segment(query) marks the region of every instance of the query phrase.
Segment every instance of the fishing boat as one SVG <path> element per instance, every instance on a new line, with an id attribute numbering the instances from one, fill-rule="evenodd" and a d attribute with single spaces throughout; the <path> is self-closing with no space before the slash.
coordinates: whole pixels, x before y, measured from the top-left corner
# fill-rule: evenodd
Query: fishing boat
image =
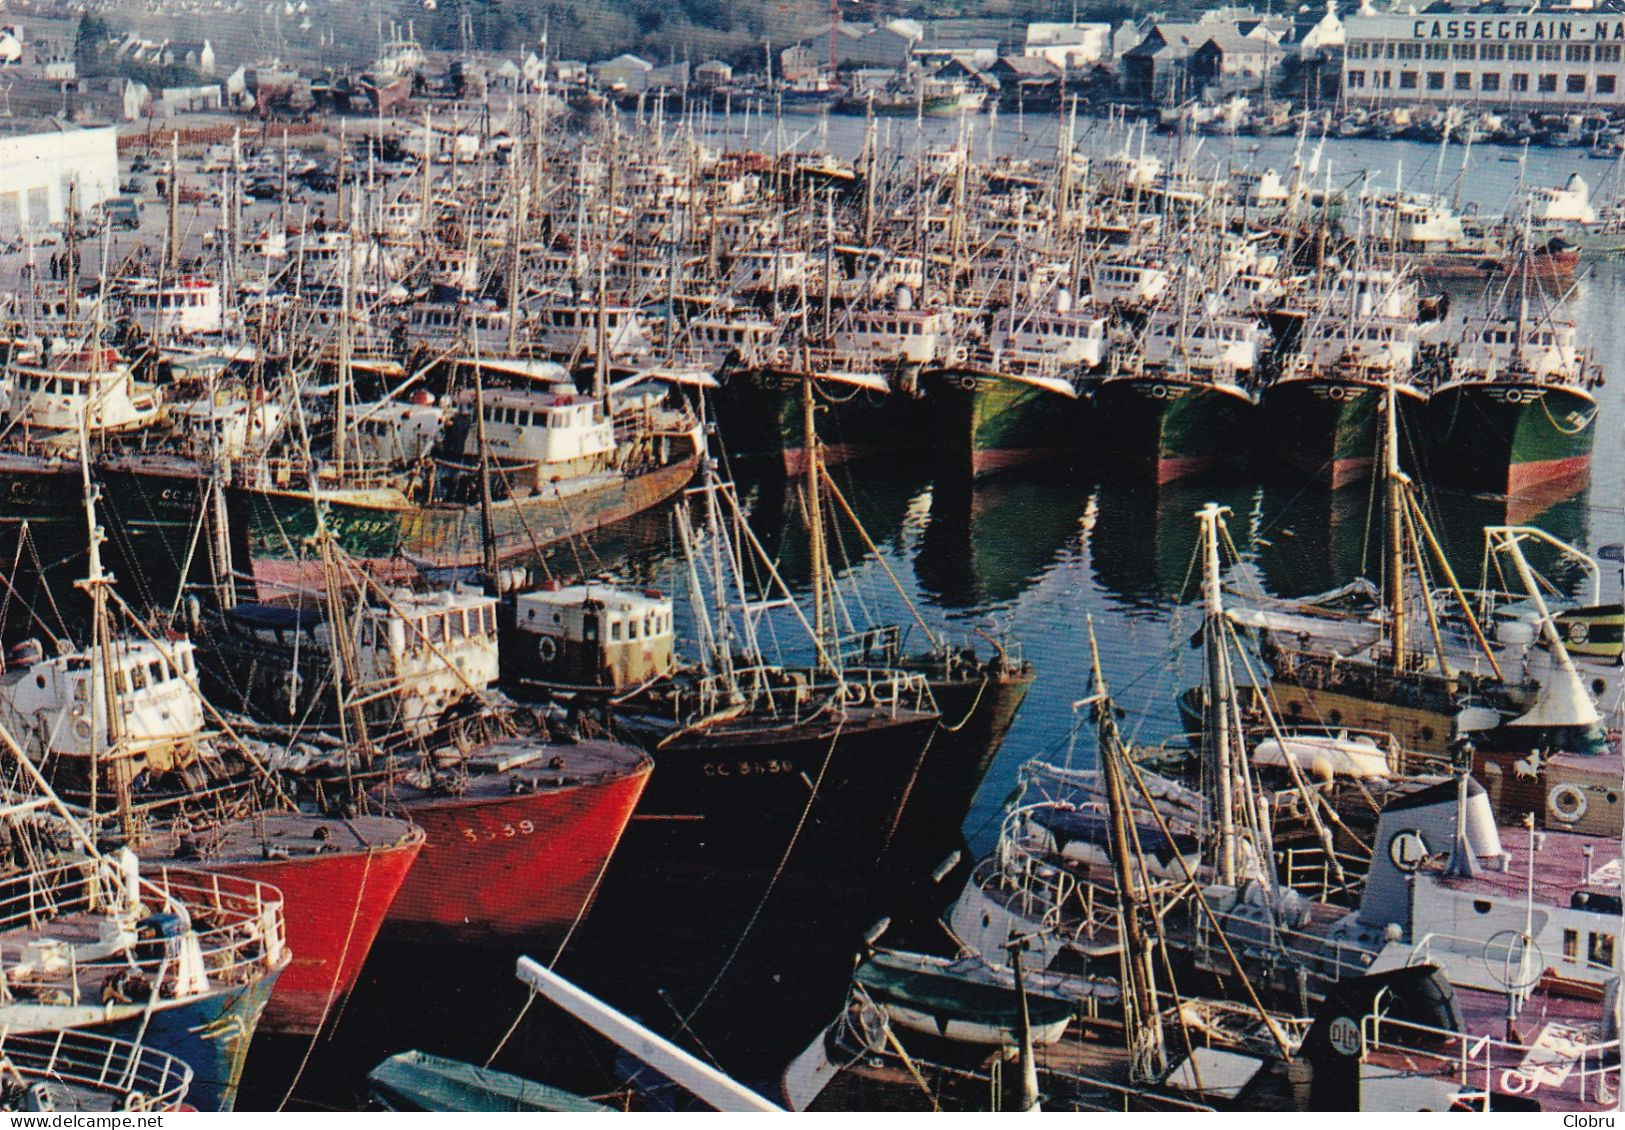
<path id="1" fill-rule="evenodd" d="M 1090 310 L 1076 311 L 1067 296 L 1055 311 L 1027 311 L 1018 315 L 1014 307 L 995 325 L 984 346 L 957 345 L 945 360 L 926 368 L 919 379 L 919 391 L 940 464 L 959 480 L 970 481 L 1005 470 L 1034 465 L 1068 466 L 1076 460 L 1078 435 L 1086 428 L 1082 375 L 1101 366 L 1107 353 L 1106 318 Z"/>
<path id="2" fill-rule="evenodd" d="M 194 1073 L 188 1099 L 199 1110 L 231 1110 L 249 1047 L 270 994 L 290 960 L 283 925 L 281 893 L 261 883 L 192 869 L 144 867 L 129 849 L 101 855 L 89 835 L 34 774 L 37 793 L 9 797 L 1 810 L 13 843 L 27 852 L 26 863 L 11 863 L 4 878 L 7 900 L 0 922 L 8 996 L 0 1005 L 0 1023 L 7 1033 L 70 1041 L 78 1033 L 140 1043 L 188 1065 Z"/>
<path id="3" fill-rule="evenodd" d="M 267 1030 L 314 1034 L 346 1000 L 384 917 L 423 843 L 423 833 L 403 822 L 361 812 L 342 819 L 300 812 L 263 769 L 273 751 L 247 747 L 201 697 L 195 645 L 181 632 L 161 637 L 141 626 L 116 633 L 110 612 L 112 579 L 102 572 L 95 498 L 84 478 L 84 509 L 90 528 L 89 576 L 80 584 L 91 594 L 92 643 L 48 658 L 35 641 L 17 647 L 0 682 L 0 720 L 58 795 L 82 809 L 90 826 L 111 842 L 127 844 L 145 861 L 202 868 L 280 890 L 292 901 L 286 913 L 286 936 L 300 946 L 296 959 L 283 970 L 265 1013 Z"/>
<path id="4" fill-rule="evenodd" d="M 1495 310 L 1467 321 L 1449 376 L 1434 391 L 1428 403 L 1428 427 L 1435 471 L 1448 481 L 1501 494 L 1555 501 L 1569 496 L 1589 481 L 1601 372 L 1577 348 L 1577 328 L 1543 304 L 1532 269 L 1527 266 L 1501 289 L 1500 298 L 1511 310 Z"/>
<path id="5" fill-rule="evenodd" d="M 501 560 L 535 555 L 544 548 L 633 517 L 676 495 L 693 475 L 703 445 L 696 422 L 684 411 L 665 407 L 663 389 L 645 386 L 619 389 L 604 400 L 580 395 L 572 388 L 478 392 L 463 397 L 426 480 L 423 465 L 312 463 L 302 456 L 269 459 L 239 468 L 229 494 L 231 507 L 245 522 L 256 578 L 281 587 L 319 587 L 319 571 L 303 548 L 316 530 L 316 503 L 325 509 L 325 522 L 345 552 L 383 574 L 405 576 L 413 565 L 450 569 L 482 565 L 487 540 Z"/>

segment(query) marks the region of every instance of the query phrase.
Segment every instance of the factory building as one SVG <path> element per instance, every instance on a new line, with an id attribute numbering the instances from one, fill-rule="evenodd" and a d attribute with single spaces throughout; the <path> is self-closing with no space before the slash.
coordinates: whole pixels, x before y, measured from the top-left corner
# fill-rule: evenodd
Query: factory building
<path id="1" fill-rule="evenodd" d="M 1625 105 L 1625 6 L 1552 8 L 1488 4 L 1455 6 L 1439 3 L 1416 11 L 1350 15 L 1344 22 L 1346 41 L 1342 90 L 1350 103 L 1406 103 L 1479 104 L 1488 108 L 1573 110 L 1608 109 Z"/>
<path id="2" fill-rule="evenodd" d="M 0 232 L 15 232 L 24 227 L 40 228 L 61 223 L 67 208 L 70 184 L 76 185 L 76 203 L 83 213 L 119 191 L 116 133 L 113 128 L 63 130 L 24 135 L 0 136 Z"/>

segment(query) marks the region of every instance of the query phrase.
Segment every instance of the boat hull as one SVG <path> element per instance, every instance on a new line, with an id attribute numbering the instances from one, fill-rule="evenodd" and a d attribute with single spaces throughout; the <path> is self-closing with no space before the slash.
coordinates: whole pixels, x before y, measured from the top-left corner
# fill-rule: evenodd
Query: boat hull
<path id="1" fill-rule="evenodd" d="M 313 1036 L 341 1007 L 355 985 L 373 943 L 423 846 L 423 834 L 412 834 L 397 843 L 356 850 L 257 862 L 219 864 L 215 870 L 273 886 L 284 894 L 286 937 L 293 958 L 279 979 L 260 1023 L 266 1032 Z"/>
<path id="2" fill-rule="evenodd" d="M 1210 472 L 1237 467 L 1245 461 L 1251 445 L 1237 440 L 1251 433 L 1255 423 L 1256 404 L 1240 387 L 1155 377 L 1117 377 L 1104 380 L 1095 391 L 1095 434 L 1117 469 L 1162 485 Z"/>
<path id="3" fill-rule="evenodd" d="M 1287 467 L 1335 490 L 1367 481 L 1372 476 L 1380 447 L 1383 388 L 1366 382 L 1317 377 L 1302 377 L 1276 381 L 1262 393 L 1262 415 L 1267 436 L 1277 460 Z M 1406 433 L 1422 405 L 1422 397 L 1412 388 L 1401 386 L 1402 434 Z"/>
<path id="4" fill-rule="evenodd" d="M 945 472 L 968 482 L 1011 469 L 1037 465 L 1070 467 L 1078 457 L 1084 403 L 1041 386 L 988 374 L 945 371 L 928 374 L 920 381 L 928 424 L 925 434 L 932 436 L 936 454 Z"/>
<path id="5" fill-rule="evenodd" d="M 768 369 L 752 369 L 733 372 L 716 397 L 716 419 L 726 450 L 735 458 L 758 460 L 764 465 L 781 467 L 786 475 L 795 476 L 805 471 L 805 419 L 802 376 Z M 890 394 L 879 394 L 862 389 L 832 390 L 816 382 L 814 424 L 826 464 L 848 463 L 898 451 L 897 413 Z"/>
<path id="6" fill-rule="evenodd" d="M 637 866 L 670 882 L 707 884 L 722 876 L 742 877 L 780 871 L 858 877 L 870 872 L 885 852 L 908 804 L 909 790 L 927 759 L 938 716 L 927 712 L 886 712 L 864 708 L 850 711 L 844 720 L 830 717 L 798 725 L 718 725 L 662 741 L 662 730 L 625 717 L 616 721 L 625 732 L 655 748 L 656 770 L 628 833 L 627 867 Z"/>
<path id="7" fill-rule="evenodd" d="M 1597 403 L 1589 391 L 1575 386 L 1512 381 L 1455 383 L 1435 391 L 1428 404 L 1428 431 L 1434 442 L 1432 465 L 1441 480 L 1515 497 L 1536 495 L 1556 501 L 1584 487 L 1589 480 L 1596 429 Z"/>
<path id="8" fill-rule="evenodd" d="M 399 492 L 323 492 L 322 500 L 328 509 L 327 524 L 343 550 L 376 577 L 383 579 L 414 575 L 418 564 L 438 568 L 471 568 L 482 564 L 485 525 L 479 505 L 415 505 Z M 698 453 L 692 453 L 633 475 L 612 471 L 577 485 L 557 484 L 526 497 L 506 499 L 492 506 L 492 539 L 498 560 L 522 559 L 547 547 L 629 519 L 672 498 L 689 482 L 698 466 Z M 233 489 L 229 498 L 246 529 L 256 581 L 272 590 L 320 584 L 321 564 L 302 554 L 315 529 L 315 511 L 309 491 Z"/>
<path id="9" fill-rule="evenodd" d="M 400 796 L 401 806 L 426 833 L 425 845 L 390 910 L 385 929 L 392 941 L 518 946 L 548 953 L 568 936 L 590 907 L 604 872 L 649 780 L 652 764 L 642 758 L 624 771 L 600 775 L 573 786 L 512 793 L 504 782 L 495 793 L 473 796 Z"/>

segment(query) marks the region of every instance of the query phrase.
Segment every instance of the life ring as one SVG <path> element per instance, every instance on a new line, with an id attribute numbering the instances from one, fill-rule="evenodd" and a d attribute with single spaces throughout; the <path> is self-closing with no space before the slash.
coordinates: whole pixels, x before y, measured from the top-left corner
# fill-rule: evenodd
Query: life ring
<path id="1" fill-rule="evenodd" d="M 1329 398 L 1334 401 L 1343 401 L 1347 399 L 1348 393 L 1348 389 L 1341 385 L 1333 385 L 1328 390 L 1327 394 Z"/>
<path id="2" fill-rule="evenodd" d="M 537 649 L 540 660 L 545 664 L 550 664 L 556 661 L 559 651 L 557 642 L 552 636 L 542 635 L 538 642 Z"/>
<path id="3" fill-rule="evenodd" d="M 1505 391 L 1503 397 L 1504 401 L 1509 404 L 1520 404 L 1524 402 L 1525 398 L 1524 390 L 1513 388 Z"/>
<path id="4" fill-rule="evenodd" d="M 88 740 L 91 736 L 92 728 L 89 722 L 83 719 L 79 719 L 74 724 L 74 732 L 81 740 Z"/>
<path id="5" fill-rule="evenodd" d="M 780 347 L 775 350 L 773 355 L 775 363 L 782 365 L 787 364 L 789 359 L 789 354 L 786 348 Z"/>
<path id="6" fill-rule="evenodd" d="M 1168 394 L 1168 389 L 1163 384 L 1157 384 L 1152 386 L 1150 393 L 1153 398 L 1161 400 L 1167 398 Z"/>
<path id="7" fill-rule="evenodd" d="M 974 377 L 960 377 L 957 381 L 957 386 L 961 391 L 970 392 L 975 392 L 978 387 L 978 380 Z"/>
<path id="8" fill-rule="evenodd" d="M 1589 638 L 1589 624 L 1582 620 L 1571 621 L 1568 626 L 1567 635 L 1569 642 L 1578 645 L 1583 645 L 1587 643 Z"/>
<path id="9" fill-rule="evenodd" d="M 851 706 L 862 706 L 866 699 L 868 688 L 864 683 L 849 682 L 844 684 L 843 697 L 845 704 Z"/>
<path id="10" fill-rule="evenodd" d="M 1547 797 L 1548 806 L 1556 818 L 1561 822 L 1567 824 L 1577 824 L 1586 814 L 1588 807 L 1588 800 L 1583 790 L 1576 784 L 1569 782 L 1560 784 L 1551 789 Z"/>
<path id="11" fill-rule="evenodd" d="M 958 364 L 962 364 L 968 359 L 968 351 L 964 346 L 954 348 L 952 356 L 954 362 Z"/>
<path id="12" fill-rule="evenodd" d="M 1519 1095 L 1530 1088 L 1532 1081 L 1529 1076 L 1516 1069 L 1508 1069 L 1503 1072 L 1500 1080 L 1503 1090 L 1512 1095 Z"/>

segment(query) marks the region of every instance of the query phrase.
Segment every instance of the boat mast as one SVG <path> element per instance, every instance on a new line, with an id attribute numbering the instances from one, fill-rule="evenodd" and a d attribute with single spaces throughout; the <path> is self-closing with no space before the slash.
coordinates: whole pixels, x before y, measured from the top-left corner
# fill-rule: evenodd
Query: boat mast
<path id="1" fill-rule="evenodd" d="M 1145 931 L 1144 920 L 1151 912 L 1134 865 L 1140 858 L 1138 838 L 1134 833 L 1128 791 L 1122 774 L 1124 753 L 1114 711 L 1102 672 L 1092 616 L 1088 618 L 1091 653 L 1094 710 L 1098 729 L 1099 755 L 1110 821 L 1111 856 L 1115 873 L 1122 944 L 1119 948 L 1125 1039 L 1131 1055 L 1130 1066 L 1131 1079 L 1139 1083 L 1161 1079 L 1166 1067 L 1165 1040 L 1156 999 L 1154 958 L 1155 946 Z M 1203 513 L 1217 519 L 1217 508 L 1210 504 Z"/>
<path id="2" fill-rule="evenodd" d="M 1233 685 L 1228 653 L 1227 628 L 1221 595 L 1219 541 L 1222 514 L 1228 509 L 1208 502 L 1199 513 L 1204 561 L 1203 589 L 1205 612 L 1204 640 L 1207 675 L 1206 741 L 1211 743 L 1216 780 L 1219 824 L 1218 865 L 1220 882 L 1234 886 L 1238 877 L 1237 855 L 1235 773 L 1234 763 L 1237 753 L 1231 745 L 1231 689 Z"/>
<path id="3" fill-rule="evenodd" d="M 1398 461 L 1397 397 L 1394 381 L 1390 379 L 1384 388 L 1384 477 L 1387 503 L 1388 565 L 1387 573 L 1390 623 L 1392 668 L 1395 673 L 1403 673 L 1407 666 L 1406 626 L 1404 577 L 1405 532 L 1404 528 L 1405 480 Z"/>

